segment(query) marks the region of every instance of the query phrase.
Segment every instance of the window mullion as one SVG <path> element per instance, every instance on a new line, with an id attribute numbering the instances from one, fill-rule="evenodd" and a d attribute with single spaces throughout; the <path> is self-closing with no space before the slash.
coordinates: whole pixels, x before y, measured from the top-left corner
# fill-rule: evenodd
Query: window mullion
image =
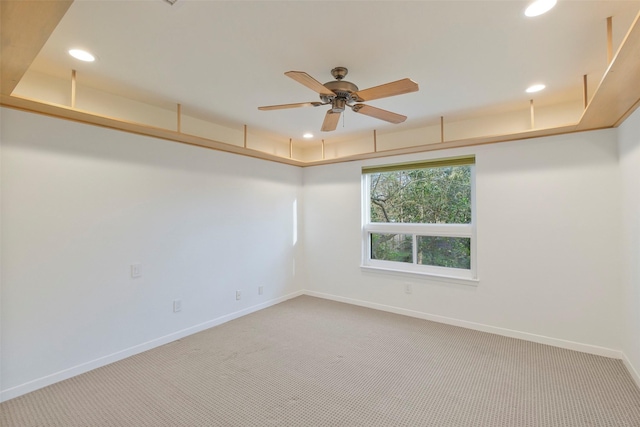
<path id="1" fill-rule="evenodd" d="M 471 237 L 473 226 L 470 224 L 414 224 L 392 223 L 365 223 L 364 227 L 368 232 L 400 233 L 424 235 L 462 237 Z"/>

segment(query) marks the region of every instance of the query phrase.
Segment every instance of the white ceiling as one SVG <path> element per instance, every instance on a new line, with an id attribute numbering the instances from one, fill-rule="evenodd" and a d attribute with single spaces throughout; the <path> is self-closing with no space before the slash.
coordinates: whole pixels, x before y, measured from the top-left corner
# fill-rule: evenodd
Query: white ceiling
<path id="1" fill-rule="evenodd" d="M 526 18 L 523 13 L 528 1 L 207 1 L 180 0 L 173 6 L 162 0 L 114 1 L 76 0 L 60 23 L 33 64 L 32 70 L 68 77 L 72 68 L 78 70 L 79 83 L 160 105 L 182 104 L 183 112 L 223 124 L 237 126 L 245 124 L 251 129 L 298 140 L 308 130 L 318 138 L 340 138 L 375 129 L 408 128 L 438 122 L 441 115 L 451 120 L 526 107 L 533 96 L 537 106 L 582 100 L 582 75 L 587 74 L 594 89 L 606 67 L 606 17 L 613 16 L 614 48 L 620 43 L 640 8 L 640 1 L 560 1 L 550 13 L 534 18 Z M 407 77 L 419 83 L 420 92 L 368 102 L 368 104 L 409 116 L 405 124 L 393 125 L 347 110 L 337 130 L 329 135 L 319 132 L 327 107 L 269 111 L 258 111 L 257 106 L 320 100 L 317 94 L 282 74 L 290 70 L 305 71 L 322 83 L 333 80 L 329 71 L 337 65 L 349 68 L 347 79 L 363 89 Z M 99 57 L 95 63 L 81 63 L 68 56 L 67 50 L 78 46 L 87 49 Z M 532 96 L 523 92 L 528 84 L 544 82 L 548 89 Z"/>

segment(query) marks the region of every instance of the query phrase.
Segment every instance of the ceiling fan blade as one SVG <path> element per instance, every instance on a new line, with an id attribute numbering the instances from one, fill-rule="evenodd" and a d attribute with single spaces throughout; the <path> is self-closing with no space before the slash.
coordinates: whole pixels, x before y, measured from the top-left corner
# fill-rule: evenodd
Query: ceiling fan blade
<path id="1" fill-rule="evenodd" d="M 369 106 L 364 104 L 355 104 L 352 108 L 354 112 L 359 113 L 382 120 L 392 123 L 396 124 L 404 122 L 407 118 L 406 116 L 402 115 L 378 108 Z"/>
<path id="2" fill-rule="evenodd" d="M 360 102 L 383 98 L 408 93 L 418 91 L 419 87 L 417 83 L 408 78 L 406 78 L 401 80 L 362 90 L 354 93 L 354 94 Z"/>
<path id="3" fill-rule="evenodd" d="M 326 114 L 321 130 L 322 132 L 334 131 L 337 127 L 340 118 L 341 112 L 334 112 L 330 109 Z"/>
<path id="4" fill-rule="evenodd" d="M 311 106 L 316 107 L 322 105 L 326 105 L 321 102 L 302 102 L 304 103 L 284 104 L 279 105 L 263 106 L 257 108 L 260 110 L 264 110 L 262 111 L 270 110 L 287 109 L 291 108 L 306 107 Z"/>
<path id="5" fill-rule="evenodd" d="M 287 76 L 306 86 L 321 95 L 331 96 L 335 96 L 335 93 L 329 89 L 305 72 L 297 71 L 290 71 L 283 73 Z"/>

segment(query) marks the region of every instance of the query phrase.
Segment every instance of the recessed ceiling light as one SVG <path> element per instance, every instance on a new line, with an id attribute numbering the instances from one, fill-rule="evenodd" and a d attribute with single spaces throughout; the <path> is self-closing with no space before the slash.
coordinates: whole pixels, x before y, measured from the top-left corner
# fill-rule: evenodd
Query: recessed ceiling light
<path id="1" fill-rule="evenodd" d="M 91 62 L 95 61 L 95 56 L 88 52 L 80 49 L 72 49 L 68 51 L 70 55 L 79 60 L 87 62 Z"/>
<path id="2" fill-rule="evenodd" d="M 309 133 L 306 133 L 302 136 L 306 139 L 308 139 L 313 138 L 313 134 Z"/>
<path id="3" fill-rule="evenodd" d="M 528 6 L 525 11 L 525 15 L 529 17 L 533 17 L 538 16 L 547 12 L 555 6 L 558 0 L 536 0 Z"/>
<path id="4" fill-rule="evenodd" d="M 541 90 L 545 89 L 546 86 L 543 84 L 535 84 L 526 89 L 527 94 L 528 93 L 532 93 L 541 91 Z"/>

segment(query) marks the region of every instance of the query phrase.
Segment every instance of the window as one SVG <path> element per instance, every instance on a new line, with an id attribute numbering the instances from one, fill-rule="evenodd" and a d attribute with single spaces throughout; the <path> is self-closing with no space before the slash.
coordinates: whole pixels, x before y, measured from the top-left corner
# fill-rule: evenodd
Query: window
<path id="1" fill-rule="evenodd" d="M 476 280 L 475 244 L 474 157 L 462 157 L 396 165 L 375 166 L 363 168 L 363 267 L 471 280 Z"/>

